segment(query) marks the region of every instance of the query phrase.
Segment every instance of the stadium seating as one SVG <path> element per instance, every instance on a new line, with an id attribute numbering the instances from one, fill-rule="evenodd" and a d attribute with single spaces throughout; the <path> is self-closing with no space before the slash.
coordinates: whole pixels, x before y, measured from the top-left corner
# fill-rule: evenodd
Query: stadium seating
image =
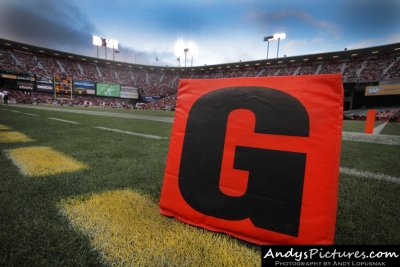
<path id="1" fill-rule="evenodd" d="M 266 64 L 259 66 L 247 64 L 245 66 L 233 63 L 230 67 L 222 66 L 198 68 L 191 71 L 179 69 L 175 71 L 165 71 L 158 68 L 133 68 L 123 64 L 102 60 L 86 60 L 77 55 L 73 56 L 62 55 L 62 53 L 46 53 L 25 51 L 4 47 L 0 47 L 0 70 L 13 73 L 28 73 L 39 76 L 47 76 L 51 77 L 56 74 L 61 74 L 76 80 L 84 80 L 96 82 L 102 82 L 133 86 L 139 88 L 140 95 L 149 96 L 160 96 L 160 102 L 139 105 L 143 108 L 169 110 L 173 108 L 176 97 L 179 79 L 208 78 L 251 77 L 293 75 L 324 74 L 329 73 L 343 73 L 343 83 L 362 82 L 381 82 L 387 80 L 400 79 L 400 56 L 394 53 L 387 55 L 360 56 L 348 59 L 314 60 L 310 61 L 305 58 L 296 62 L 289 61 L 278 61 L 270 65 Z M 17 102 L 29 101 L 26 96 L 16 93 L 15 98 Z M 120 105 L 112 104 L 107 101 L 104 106 L 126 106 L 122 100 Z M 89 102 L 101 105 L 102 101 L 91 97 L 87 97 L 93 99 Z M 41 93 L 32 93 L 30 97 L 41 98 Z M 43 102 L 49 102 L 48 96 L 45 94 Z M 83 102 L 79 100 L 77 104 Z"/>

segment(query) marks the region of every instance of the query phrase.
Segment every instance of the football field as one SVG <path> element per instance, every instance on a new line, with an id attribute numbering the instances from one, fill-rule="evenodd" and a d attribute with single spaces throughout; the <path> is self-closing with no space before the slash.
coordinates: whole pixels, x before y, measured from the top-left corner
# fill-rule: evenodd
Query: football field
<path id="1" fill-rule="evenodd" d="M 161 266 L 260 266 L 259 247 L 228 236 L 187 225 L 160 215 L 158 205 L 172 125 L 173 113 L 151 111 L 109 110 L 90 108 L 64 108 L 38 109 L 31 106 L 8 106 L 0 105 L 0 265 L 29 265 L 63 266 L 78 265 Z M 400 244 L 400 145 L 370 142 L 342 141 L 339 186 L 339 196 L 335 244 Z M 389 123 L 382 129 L 381 136 L 389 135 L 400 139 L 400 123 Z M 345 120 L 343 132 L 363 132 L 364 122 Z"/>

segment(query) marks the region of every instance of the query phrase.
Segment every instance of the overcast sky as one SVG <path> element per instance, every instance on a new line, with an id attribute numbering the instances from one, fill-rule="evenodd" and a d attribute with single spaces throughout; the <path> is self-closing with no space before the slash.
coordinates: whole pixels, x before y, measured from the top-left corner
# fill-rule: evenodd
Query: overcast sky
<path id="1" fill-rule="evenodd" d="M 284 31 L 288 37 L 280 42 L 279 54 L 290 56 L 365 47 L 400 42 L 400 0 L 236 0 L 64 0 L 0 0 L 0 37 L 16 41 L 73 53 L 96 57 L 96 49 L 92 44 L 92 34 L 118 40 L 120 53 L 115 56 L 117 60 L 142 64 L 178 66 L 174 49 L 175 42 L 181 37 L 185 43 L 193 42 L 198 47 L 197 53 L 193 55 L 193 66 L 262 59 L 267 57 L 267 44 L 262 37 Z M 270 42 L 269 57 L 276 57 L 277 42 Z M 108 59 L 112 59 L 112 53 L 110 49 L 107 53 Z M 186 63 L 191 64 L 191 50 Z M 100 57 L 104 58 L 104 47 L 100 52 Z M 183 65 L 184 54 L 182 50 L 181 56 Z"/>

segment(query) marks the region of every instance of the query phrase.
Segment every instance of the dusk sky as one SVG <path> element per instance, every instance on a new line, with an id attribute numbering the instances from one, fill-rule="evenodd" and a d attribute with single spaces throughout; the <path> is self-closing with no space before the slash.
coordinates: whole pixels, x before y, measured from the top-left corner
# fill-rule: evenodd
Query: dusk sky
<path id="1" fill-rule="evenodd" d="M 187 45 L 196 44 L 198 50 L 193 56 L 193 65 L 197 66 L 231 62 L 265 59 L 267 52 L 267 44 L 262 37 L 284 31 L 288 37 L 280 42 L 279 56 L 290 56 L 359 48 L 400 42 L 400 0 L 256 0 L 111 0 L 0 0 L 0 37 L 11 40 L 63 51 L 96 57 L 96 49 L 92 44 L 92 35 L 119 40 L 120 53 L 116 55 L 116 60 L 141 64 L 178 66 L 173 47 L 180 37 Z M 276 57 L 277 41 L 272 41 L 270 45 L 269 58 Z M 188 53 L 188 66 L 191 60 L 193 48 Z M 104 59 L 104 47 L 100 50 L 100 57 Z M 108 59 L 112 59 L 112 51 L 108 50 Z M 181 57 L 183 61 L 184 55 L 182 50 Z"/>

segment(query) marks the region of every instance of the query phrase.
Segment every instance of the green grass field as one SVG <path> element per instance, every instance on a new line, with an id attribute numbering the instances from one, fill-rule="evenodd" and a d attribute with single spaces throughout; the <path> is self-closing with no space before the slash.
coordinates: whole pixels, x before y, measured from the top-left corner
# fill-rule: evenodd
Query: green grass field
<path id="1" fill-rule="evenodd" d="M 22 108 L 11 106 L 0 106 L 0 124 L 11 129 L 0 129 L 0 133 L 12 131 L 22 133 L 34 140 L 29 142 L 1 143 L 0 137 L 0 265 L 27 266 L 71 266 L 128 265 L 123 253 L 133 253 L 121 247 L 114 259 L 93 243 L 93 237 L 98 229 L 91 225 L 81 228 L 68 220 L 67 214 L 79 214 L 87 209 L 88 215 L 77 217 L 76 222 L 92 222 L 91 216 L 100 211 L 98 219 L 102 223 L 102 211 L 96 209 L 103 192 L 119 192 L 114 196 L 122 196 L 138 202 L 156 206 L 159 199 L 172 124 L 168 123 L 124 118 L 105 117 Z M 400 244 L 400 183 L 396 183 L 342 174 L 340 178 L 338 211 L 335 244 Z M 222 234 L 213 234 L 209 237 L 221 243 L 194 241 L 185 245 L 190 252 L 200 248 L 201 256 L 181 259 L 181 251 L 168 251 L 165 256 L 150 252 L 158 249 L 157 243 L 148 245 L 144 256 L 135 254 L 140 264 L 145 265 L 150 261 L 156 266 L 184 265 L 189 266 L 213 266 L 220 259 L 231 255 L 219 250 L 222 244 L 233 247 L 250 258 L 259 251 L 259 247 Z M 342 141 L 341 166 L 362 171 L 366 171 L 400 177 L 400 150 L 398 146 Z M 88 166 L 82 170 L 49 175 L 35 176 L 23 175 L 10 158 L 9 151 L 25 147 L 48 147 Z M 143 134 L 159 136 L 166 139 L 152 139 L 104 130 L 94 127 L 105 127 Z M 345 121 L 344 131 L 362 131 L 363 123 Z M 399 124 L 392 123 L 387 125 L 382 134 L 400 135 Z M 197 229 L 192 234 L 191 229 L 177 230 L 178 235 L 203 236 L 211 234 Z M 172 116 L 172 113 L 135 111 L 137 115 Z M 113 234 L 105 238 L 111 242 L 119 237 Z M 48 118 L 50 117 L 80 123 L 74 124 Z M 132 217 L 121 212 L 122 221 Z M 130 243 L 131 247 L 137 247 L 139 243 Z M 121 190 L 134 190 L 133 194 Z M 129 113 L 133 111 L 109 111 Z M 140 235 L 134 241 L 140 243 Z M 103 242 L 99 237 L 95 244 Z M 111 196 L 109 201 L 117 201 Z M 175 220 L 166 220 L 167 224 Z M 249 262 L 246 266 L 255 266 Z M 219 253 L 217 258 L 213 253 Z M 244 257 L 237 261 L 248 259 Z"/>
<path id="2" fill-rule="evenodd" d="M 360 132 L 360 133 L 364 132 L 365 126 L 365 121 L 351 121 L 345 120 L 343 123 L 343 131 L 352 132 Z M 376 121 L 375 123 L 375 127 L 383 123 L 380 121 Z"/>
<path id="3" fill-rule="evenodd" d="M 95 111 L 104 111 L 116 113 L 129 114 L 141 115 L 148 116 L 154 116 L 169 117 L 173 117 L 174 113 L 172 112 L 163 111 L 143 110 L 115 109 L 109 110 L 111 109 L 106 109 L 99 107 L 87 107 L 71 106 L 73 107 L 66 105 L 62 106 L 58 106 L 57 108 L 62 110 L 63 109 L 69 110 L 70 109 L 76 110 Z M 52 105 L 48 105 L 42 104 L 39 106 L 46 106 L 53 107 Z"/>

